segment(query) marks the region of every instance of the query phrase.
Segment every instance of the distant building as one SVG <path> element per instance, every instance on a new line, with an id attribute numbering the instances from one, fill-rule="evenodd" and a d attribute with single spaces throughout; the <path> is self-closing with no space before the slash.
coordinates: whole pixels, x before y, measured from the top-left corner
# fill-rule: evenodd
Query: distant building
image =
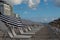
<path id="1" fill-rule="evenodd" d="M 12 15 L 12 6 L 7 3 L 7 2 L 0 0 L 0 12 L 5 14 L 6 15 L 10 15 L 8 16 Z"/>

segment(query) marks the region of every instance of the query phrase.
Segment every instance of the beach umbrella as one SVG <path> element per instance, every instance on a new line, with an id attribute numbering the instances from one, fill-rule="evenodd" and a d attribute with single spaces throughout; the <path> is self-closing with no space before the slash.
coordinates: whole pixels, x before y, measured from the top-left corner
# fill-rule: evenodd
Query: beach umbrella
<path id="1" fill-rule="evenodd" d="M 20 18 L 13 17 L 2 14 L 0 14 L 0 21 L 1 21 L 10 26 L 19 27 L 24 27 L 23 23 L 22 23 Z"/>

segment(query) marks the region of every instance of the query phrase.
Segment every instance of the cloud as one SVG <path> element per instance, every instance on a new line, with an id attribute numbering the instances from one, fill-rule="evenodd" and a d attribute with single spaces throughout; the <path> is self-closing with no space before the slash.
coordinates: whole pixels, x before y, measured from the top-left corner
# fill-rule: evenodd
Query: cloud
<path id="1" fill-rule="evenodd" d="M 13 3 L 16 4 L 21 4 L 22 2 L 22 0 L 13 0 Z"/>
<path id="2" fill-rule="evenodd" d="M 57 19 L 59 19 L 55 17 L 50 19 L 52 20 L 52 21 Z"/>
<path id="3" fill-rule="evenodd" d="M 48 4 L 48 0 L 44 0 L 44 2 L 47 6 Z"/>
<path id="4" fill-rule="evenodd" d="M 33 8 L 33 10 L 37 10 L 37 8 Z"/>
<path id="5" fill-rule="evenodd" d="M 40 0 L 3 0 L 5 1 L 11 5 L 17 5 L 23 3 L 27 4 L 25 3 L 27 3 L 30 8 L 33 8 L 37 6 L 40 2 Z"/>
<path id="6" fill-rule="evenodd" d="M 37 6 L 40 2 L 40 0 L 29 0 L 28 4 L 30 8 L 33 8 Z"/>
<path id="7" fill-rule="evenodd" d="M 59 7 L 60 7 L 60 0 L 54 0 L 54 4 Z"/>
<path id="8" fill-rule="evenodd" d="M 26 11 L 24 11 L 24 14 L 28 14 L 28 12 Z"/>
<path id="9" fill-rule="evenodd" d="M 10 4 L 13 5 L 21 4 L 23 1 L 24 0 L 2 0 L 5 1 Z"/>
<path id="10" fill-rule="evenodd" d="M 45 18 L 44 21 L 47 21 L 49 19 Z"/>
<path id="11" fill-rule="evenodd" d="M 47 0 L 44 0 L 44 2 L 47 2 Z"/>

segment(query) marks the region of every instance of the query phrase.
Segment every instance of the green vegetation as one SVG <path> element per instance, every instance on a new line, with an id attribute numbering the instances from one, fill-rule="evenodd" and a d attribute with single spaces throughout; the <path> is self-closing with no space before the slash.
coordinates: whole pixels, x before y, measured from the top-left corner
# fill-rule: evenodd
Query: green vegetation
<path id="1" fill-rule="evenodd" d="M 48 24 L 52 25 L 54 27 L 56 27 L 60 29 L 60 18 L 58 19 L 53 21 Z"/>

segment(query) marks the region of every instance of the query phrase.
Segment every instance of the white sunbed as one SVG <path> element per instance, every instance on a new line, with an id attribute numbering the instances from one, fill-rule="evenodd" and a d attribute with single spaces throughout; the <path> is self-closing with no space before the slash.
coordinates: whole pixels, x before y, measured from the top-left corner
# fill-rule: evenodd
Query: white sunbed
<path id="1" fill-rule="evenodd" d="M 12 31 L 14 33 L 11 33 L 11 32 L 8 28 L 4 23 L 0 21 L 0 28 L 3 32 L 8 33 L 11 38 L 13 39 L 13 38 L 17 39 L 20 38 L 18 39 L 23 38 L 25 39 L 26 38 L 31 38 L 31 36 L 23 35 L 17 35 Z"/>
<path id="2" fill-rule="evenodd" d="M 36 28 L 32 28 L 32 30 L 29 26 L 28 29 L 26 27 L 25 30 L 26 31 L 25 33 L 21 27 L 20 26 L 19 30 L 21 34 L 27 35 L 31 34 L 29 35 L 36 34 L 36 32 L 42 28 L 43 27 Z M 29 28 L 30 31 L 28 31 Z"/>
<path id="3" fill-rule="evenodd" d="M 27 32 L 24 32 L 24 30 L 22 28 L 19 28 L 20 33 L 26 35 L 36 34 L 33 32 L 29 32 L 26 28 L 25 30 Z"/>

